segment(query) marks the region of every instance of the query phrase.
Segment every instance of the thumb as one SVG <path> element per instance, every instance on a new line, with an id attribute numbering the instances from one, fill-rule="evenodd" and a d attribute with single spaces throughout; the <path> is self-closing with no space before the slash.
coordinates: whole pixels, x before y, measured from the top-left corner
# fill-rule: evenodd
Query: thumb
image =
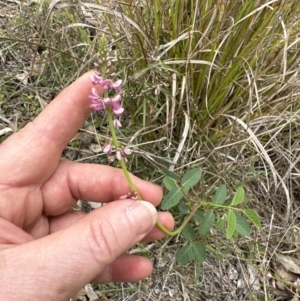
<path id="1" fill-rule="evenodd" d="M 14 296 L 14 300 L 47 300 L 64 301 L 76 294 L 83 286 L 91 281 L 110 265 L 131 247 L 142 239 L 153 227 L 157 219 L 157 211 L 153 205 L 144 201 L 123 200 L 110 203 L 92 212 L 64 229 L 38 240 L 0 251 L 0 275 L 1 283 L 0 300 L 8 300 Z M 20 288 L 19 293 L 15 288 Z"/>

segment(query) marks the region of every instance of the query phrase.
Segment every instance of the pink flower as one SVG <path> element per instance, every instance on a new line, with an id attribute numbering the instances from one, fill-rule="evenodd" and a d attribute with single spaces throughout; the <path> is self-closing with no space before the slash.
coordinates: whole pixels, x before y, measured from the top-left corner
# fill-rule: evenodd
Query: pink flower
<path id="1" fill-rule="evenodd" d="M 115 161 L 116 157 L 114 156 L 108 156 L 108 161 L 109 163 L 113 163 Z"/>
<path id="2" fill-rule="evenodd" d="M 300 278 L 297 278 L 295 282 L 294 281 L 294 285 L 299 286 L 300 286 Z"/>
<path id="3" fill-rule="evenodd" d="M 112 98 L 111 97 L 111 102 L 120 102 L 122 97 L 120 96 L 122 95 L 118 94 L 117 95 Z"/>
<path id="4" fill-rule="evenodd" d="M 97 111 L 105 109 L 108 106 L 112 108 L 113 114 L 117 117 L 119 117 L 124 113 L 124 109 L 120 103 L 122 98 L 120 94 L 118 94 L 110 98 L 108 97 L 102 98 L 98 93 L 95 87 L 92 88 L 92 94 L 88 96 L 92 101 L 90 107 Z M 114 82 L 110 79 L 105 79 L 98 74 L 99 73 L 95 73 L 90 76 L 91 81 L 94 85 L 99 84 L 104 90 L 113 89 L 118 92 L 122 91 L 121 90 L 122 80 L 118 80 Z M 114 127 L 117 128 L 121 127 L 120 121 L 116 118 L 114 121 Z M 105 93 L 108 94 L 110 93 Z"/>
<path id="5" fill-rule="evenodd" d="M 117 160 L 122 161 L 120 160 L 125 160 L 123 161 L 128 162 L 127 157 L 129 155 L 132 153 L 130 149 L 122 147 L 116 150 L 116 156 Z"/>
<path id="6" fill-rule="evenodd" d="M 111 98 L 104 98 L 103 100 L 104 104 L 111 106 Z"/>
<path id="7" fill-rule="evenodd" d="M 92 100 L 92 103 L 90 104 L 90 108 L 94 109 L 96 111 L 100 111 L 104 109 L 105 107 L 104 103 L 103 103 L 102 99 L 97 99 L 99 100 Z"/>
<path id="8" fill-rule="evenodd" d="M 111 150 L 113 149 L 111 144 L 109 143 L 105 145 L 103 149 L 103 152 L 107 154 L 109 154 L 113 151 Z"/>
<path id="9" fill-rule="evenodd" d="M 120 105 L 118 106 L 113 106 L 113 113 L 117 116 L 121 116 L 124 111 L 124 108 Z"/>
<path id="10" fill-rule="evenodd" d="M 138 199 L 137 195 L 133 192 L 130 192 L 125 195 L 120 196 L 119 199 L 119 200 L 123 200 L 128 199 L 138 200 Z"/>
<path id="11" fill-rule="evenodd" d="M 96 73 L 95 73 L 91 75 L 90 78 L 93 84 L 95 85 L 99 83 L 101 82 L 99 81 L 103 82 L 103 78 Z"/>
<path id="12" fill-rule="evenodd" d="M 113 122 L 113 124 L 114 128 L 118 128 L 122 127 L 122 126 L 119 120 L 118 119 L 114 119 Z"/>
<path id="13" fill-rule="evenodd" d="M 101 98 L 98 93 L 95 87 L 93 87 L 92 90 L 92 94 L 88 96 L 91 100 L 97 100 Z"/>
<path id="14" fill-rule="evenodd" d="M 131 155 L 132 153 L 132 151 L 128 148 L 127 147 L 123 148 L 123 150 L 124 155 L 128 156 L 126 155 Z"/>
<path id="15" fill-rule="evenodd" d="M 112 80 L 108 79 L 107 79 L 103 81 L 103 85 L 105 85 L 109 87 L 110 88 L 111 88 L 113 84 Z"/>
<path id="16" fill-rule="evenodd" d="M 112 88 L 113 88 L 118 92 L 122 91 L 121 90 L 121 88 L 122 80 L 117 80 L 116 82 L 112 84 Z"/>
<path id="17" fill-rule="evenodd" d="M 121 161 L 122 159 L 122 155 L 120 150 L 119 148 L 116 152 L 116 156 L 117 160 Z"/>

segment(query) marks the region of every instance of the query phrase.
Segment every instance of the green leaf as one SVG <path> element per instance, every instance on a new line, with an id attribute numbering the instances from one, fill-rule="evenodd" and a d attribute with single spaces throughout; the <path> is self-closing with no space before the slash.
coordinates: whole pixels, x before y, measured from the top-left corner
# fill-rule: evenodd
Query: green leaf
<path id="1" fill-rule="evenodd" d="M 223 205 L 227 197 L 227 189 L 225 185 L 224 184 L 220 186 L 214 196 L 212 202 L 213 204 L 222 205 Z"/>
<path id="2" fill-rule="evenodd" d="M 184 195 L 181 189 L 180 188 L 176 188 L 176 189 L 171 190 L 164 198 L 161 205 L 161 209 L 163 210 L 167 210 L 177 205 L 181 199 Z"/>
<path id="3" fill-rule="evenodd" d="M 212 210 L 209 210 L 205 215 L 203 220 L 202 221 L 198 230 L 199 232 L 199 234 L 204 235 L 207 233 L 214 224 L 215 222 L 215 215 Z"/>
<path id="4" fill-rule="evenodd" d="M 203 211 L 199 210 L 197 210 L 193 216 L 193 219 L 198 223 L 202 222 L 204 218 L 204 214 Z"/>
<path id="5" fill-rule="evenodd" d="M 176 181 L 177 181 L 177 177 L 175 173 L 171 171 L 167 170 L 163 171 L 163 172 L 167 178 L 168 177 L 174 179 Z"/>
<path id="6" fill-rule="evenodd" d="M 234 212 L 230 209 L 229 208 L 228 213 L 227 228 L 226 235 L 226 239 L 230 239 L 234 233 L 236 225 L 236 216 Z"/>
<path id="7" fill-rule="evenodd" d="M 184 192 L 187 192 L 190 188 L 194 186 L 199 182 L 201 178 L 202 172 L 199 168 L 195 168 L 195 169 L 188 170 L 184 175 L 182 179 L 182 188 Z"/>
<path id="8" fill-rule="evenodd" d="M 187 241 L 192 242 L 195 240 L 195 233 L 191 225 L 189 224 L 187 224 L 184 228 L 181 233 L 182 235 Z"/>
<path id="9" fill-rule="evenodd" d="M 235 230 L 233 234 L 233 236 L 234 238 L 238 238 L 239 234 L 239 233 Z"/>
<path id="10" fill-rule="evenodd" d="M 199 243 L 195 243 L 194 245 L 193 243 L 193 248 L 192 248 L 195 259 L 201 264 L 206 260 L 206 249 L 204 245 Z"/>
<path id="11" fill-rule="evenodd" d="M 184 265 L 191 261 L 195 258 L 194 255 L 195 257 L 193 250 L 192 245 L 189 244 L 189 245 L 183 247 L 179 249 L 176 253 L 176 258 L 178 262 Z"/>
<path id="12" fill-rule="evenodd" d="M 165 186 L 167 190 L 171 191 L 173 189 L 178 188 L 178 183 L 177 185 L 176 179 L 174 179 L 170 177 L 166 177 L 168 176 L 164 177 L 163 181 L 164 185 Z"/>
<path id="13" fill-rule="evenodd" d="M 261 226 L 258 214 L 253 210 L 249 209 L 245 209 L 244 211 L 243 209 L 243 212 L 252 223 L 258 228 L 262 227 Z"/>
<path id="14" fill-rule="evenodd" d="M 184 202 L 180 202 L 178 206 L 179 211 L 183 214 L 189 214 L 190 212 L 190 207 L 186 204 Z"/>
<path id="15" fill-rule="evenodd" d="M 239 187 L 233 198 L 231 202 L 231 205 L 234 206 L 239 204 L 244 201 L 245 196 L 245 192 L 243 187 Z"/>
<path id="16" fill-rule="evenodd" d="M 224 228 L 225 224 L 225 219 L 224 218 L 219 220 L 218 220 L 216 224 L 216 229 L 220 230 Z"/>
<path id="17" fill-rule="evenodd" d="M 236 217 L 236 225 L 235 229 L 237 232 L 243 236 L 249 236 L 250 234 L 250 226 L 248 222 L 244 217 L 237 213 L 235 213 Z"/>

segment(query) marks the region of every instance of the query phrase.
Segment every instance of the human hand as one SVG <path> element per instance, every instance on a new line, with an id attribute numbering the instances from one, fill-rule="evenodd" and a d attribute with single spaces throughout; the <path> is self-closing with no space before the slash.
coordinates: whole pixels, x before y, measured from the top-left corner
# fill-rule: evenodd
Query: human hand
<path id="1" fill-rule="evenodd" d="M 63 149 L 78 130 L 90 112 L 88 95 L 92 86 L 88 72 L 59 94 L 32 123 L 27 124 L 23 129 L 10 137 L 0 145 L 0 300 L 23 301 L 32 300 L 63 301 L 68 300 L 89 282 L 100 283 L 115 281 L 129 282 L 141 280 L 152 272 L 152 262 L 145 258 L 126 254 L 126 251 L 140 241 L 149 241 L 163 237 L 163 233 L 153 225 L 158 218 L 168 229 L 173 229 L 174 221 L 169 213 L 157 213 L 154 207 L 160 203 L 162 196 L 162 190 L 157 186 L 132 176 L 138 190 L 143 198 L 149 202 L 128 200 L 114 201 L 129 191 L 128 184 L 121 170 L 107 166 L 75 163 L 60 159 Z M 88 214 L 80 211 L 69 211 L 79 198 L 108 204 Z"/>

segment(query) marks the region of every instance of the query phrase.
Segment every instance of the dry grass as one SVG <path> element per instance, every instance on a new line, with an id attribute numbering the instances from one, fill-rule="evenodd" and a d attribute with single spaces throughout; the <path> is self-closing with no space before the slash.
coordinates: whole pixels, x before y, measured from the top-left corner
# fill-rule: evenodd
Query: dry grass
<path id="1" fill-rule="evenodd" d="M 124 142 L 135 145 L 130 169 L 140 176 L 160 183 L 162 168 L 178 172 L 192 166 L 201 166 L 206 181 L 198 192 L 202 198 L 224 182 L 233 191 L 240 184 L 246 188 L 250 207 L 258 212 L 261 218 L 262 229 L 252 231 L 252 237 L 227 242 L 218 231 L 212 231 L 209 237 L 199 238 L 209 246 L 208 259 L 201 268 L 194 263 L 183 267 L 174 262 L 176 249 L 185 242 L 178 237 L 148 246 L 139 246 L 137 251 L 154 259 L 155 265 L 153 276 L 137 284 L 113 284 L 91 288 L 95 293 L 101 289 L 103 300 L 213 300 L 297 300 L 289 290 L 274 289 L 266 275 L 269 271 L 274 275 L 279 266 L 276 254 L 283 254 L 299 258 L 300 225 L 299 212 L 300 185 L 299 110 L 300 91 L 299 64 L 299 21 L 296 11 L 300 9 L 297 1 L 252 1 L 248 12 L 238 18 L 234 1 L 220 1 L 224 5 L 205 11 L 201 1 L 193 1 L 204 17 L 194 16 L 191 28 L 187 29 L 181 24 L 174 26 L 174 20 L 165 21 L 167 9 L 156 5 L 155 10 L 165 9 L 158 18 L 151 17 L 154 23 L 142 23 L 143 9 L 150 10 L 151 2 L 134 4 L 134 1 L 87 2 L 55 1 L 41 5 L 35 2 L 0 1 L 0 129 L 9 128 L 15 131 L 34 118 L 57 93 L 81 73 L 90 68 L 97 48 L 97 41 L 103 32 L 107 35 L 113 49 L 118 49 L 112 56 L 118 59 L 122 77 L 126 79 L 128 103 L 129 127 L 123 131 Z M 86 162 L 105 163 L 105 158 L 94 149 L 107 136 L 106 123 L 92 118 L 63 153 L 69 159 Z M 264 18 L 257 32 L 263 33 L 263 25 L 269 33 L 261 39 L 251 28 L 259 18 Z M 265 6 L 271 7 L 282 18 L 264 19 Z M 232 14 L 240 21 L 230 27 Z M 180 213 L 174 209 L 175 218 L 180 222 Z M 193 40 L 191 36 L 197 37 L 198 30 L 204 37 Z M 0 135 L 0 142 L 11 134 Z M 187 7 L 181 6 L 182 18 Z M 153 3 L 162 5 L 162 0 Z"/>

